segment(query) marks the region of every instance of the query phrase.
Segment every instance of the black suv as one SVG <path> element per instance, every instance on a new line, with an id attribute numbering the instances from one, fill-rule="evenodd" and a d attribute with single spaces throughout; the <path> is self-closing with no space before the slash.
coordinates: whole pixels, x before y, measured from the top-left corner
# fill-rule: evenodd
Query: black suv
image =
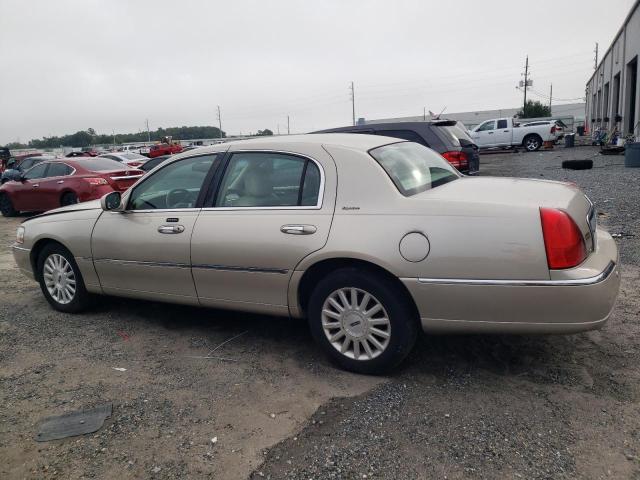
<path id="1" fill-rule="evenodd" d="M 427 146 L 440 154 L 462 173 L 475 174 L 479 172 L 479 152 L 478 148 L 463 127 L 459 126 L 456 120 L 435 120 L 434 121 L 412 122 L 379 123 L 328 129 L 311 133 L 351 133 L 380 135 L 398 138 L 415 142 Z"/>

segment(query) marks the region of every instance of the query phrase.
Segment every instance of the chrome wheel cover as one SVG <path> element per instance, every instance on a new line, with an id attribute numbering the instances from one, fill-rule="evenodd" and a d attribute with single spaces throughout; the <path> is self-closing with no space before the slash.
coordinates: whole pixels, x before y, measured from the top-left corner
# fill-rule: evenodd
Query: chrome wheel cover
<path id="1" fill-rule="evenodd" d="M 526 143 L 526 146 L 527 150 L 531 151 L 535 151 L 539 146 L 539 143 L 537 139 L 533 138 L 529 138 Z"/>
<path id="2" fill-rule="evenodd" d="M 349 358 L 362 361 L 372 360 L 384 352 L 389 344 L 391 336 L 391 325 L 388 314 L 381 303 L 372 294 L 360 289 L 351 287 L 338 289 L 329 295 L 323 304 L 321 318 L 323 330 L 327 338 L 333 347 L 343 355 Z"/>
<path id="3" fill-rule="evenodd" d="M 46 288 L 52 298 L 59 304 L 68 304 L 74 299 L 76 292 L 76 278 L 72 267 L 65 257 L 59 254 L 51 254 L 46 259 L 43 266 L 43 277 Z"/>

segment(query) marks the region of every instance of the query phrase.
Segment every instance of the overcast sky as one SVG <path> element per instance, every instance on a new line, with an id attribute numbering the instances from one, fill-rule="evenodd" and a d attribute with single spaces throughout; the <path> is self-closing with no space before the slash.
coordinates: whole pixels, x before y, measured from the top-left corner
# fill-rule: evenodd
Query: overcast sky
<path id="1" fill-rule="evenodd" d="M 217 125 L 216 104 L 221 106 L 223 129 L 229 134 L 247 133 L 266 128 L 286 132 L 287 114 L 291 119 L 291 133 L 351 124 L 350 81 L 355 81 L 356 116 L 369 119 L 422 114 L 423 108 L 453 112 L 519 106 L 523 94 L 516 89 L 528 53 L 535 92 L 548 95 L 550 82 L 558 104 L 584 95 L 585 82 L 593 71 L 593 48 L 598 41 L 602 54 L 608 47 L 634 0 L 581 1 L 466 0 L 431 1 L 421 0 L 370 1 L 328 0 L 139 1 L 117 0 L 0 0 L 0 143 L 75 132 L 91 127 L 101 133 L 141 131 L 148 117 L 151 128 L 188 125 Z"/>

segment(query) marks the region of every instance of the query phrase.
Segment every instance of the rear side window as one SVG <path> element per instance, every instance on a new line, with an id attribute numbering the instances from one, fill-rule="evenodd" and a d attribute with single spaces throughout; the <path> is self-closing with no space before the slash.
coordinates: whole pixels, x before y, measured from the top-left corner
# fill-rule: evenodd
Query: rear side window
<path id="1" fill-rule="evenodd" d="M 369 153 L 384 169 L 403 196 L 411 196 L 439 186 L 460 178 L 460 174 L 441 156 L 432 150 L 413 142 L 401 142 L 372 149 Z"/>
<path id="2" fill-rule="evenodd" d="M 507 120 L 505 119 L 499 119 L 497 123 L 497 129 L 506 129 L 507 127 Z"/>
<path id="3" fill-rule="evenodd" d="M 378 135 L 387 136 L 406 140 L 418 143 L 429 147 L 425 139 L 414 131 L 410 130 L 380 130 L 375 133 Z"/>
<path id="4" fill-rule="evenodd" d="M 216 203 L 216 207 L 275 207 L 316 206 L 319 200 L 320 184 L 320 171 L 313 161 L 297 156 L 274 152 L 250 152 L 233 154 L 224 175 Z"/>
<path id="5" fill-rule="evenodd" d="M 70 175 L 73 171 L 73 169 L 67 165 L 63 163 L 51 163 L 47 172 L 47 177 L 57 177 Z"/>

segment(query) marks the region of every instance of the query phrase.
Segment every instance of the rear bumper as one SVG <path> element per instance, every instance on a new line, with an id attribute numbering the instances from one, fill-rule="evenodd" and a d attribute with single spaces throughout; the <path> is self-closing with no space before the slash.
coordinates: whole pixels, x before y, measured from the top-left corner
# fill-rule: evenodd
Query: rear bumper
<path id="1" fill-rule="evenodd" d="M 32 268 L 30 256 L 30 249 L 24 248 L 17 244 L 12 244 L 12 250 L 15 262 L 22 273 L 29 278 L 33 280 L 35 277 Z"/>
<path id="2" fill-rule="evenodd" d="M 420 313 L 423 330 L 434 333 L 534 333 L 538 334 L 559 333 L 573 333 L 600 328 L 609 318 L 618 294 L 620 278 L 617 250 L 614 240 L 604 230 L 598 230 L 598 248 L 581 266 L 560 272 L 552 272 L 550 279 L 540 280 L 494 280 L 446 279 L 402 279 L 405 285 L 413 297 Z"/>

